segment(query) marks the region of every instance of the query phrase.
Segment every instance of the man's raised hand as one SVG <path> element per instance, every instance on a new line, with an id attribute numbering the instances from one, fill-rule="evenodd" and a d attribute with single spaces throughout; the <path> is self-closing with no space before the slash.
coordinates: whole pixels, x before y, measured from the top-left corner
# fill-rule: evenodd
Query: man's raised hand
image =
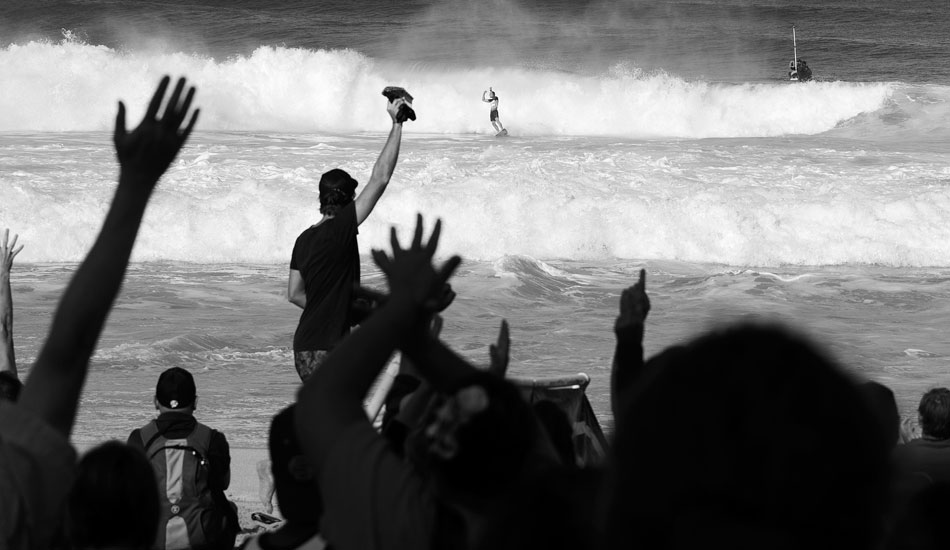
<path id="1" fill-rule="evenodd" d="M 9 229 L 5 229 L 3 235 L 2 244 L 0 244 L 0 272 L 7 273 L 11 271 L 14 259 L 19 252 L 23 249 L 23 245 L 17 246 L 18 235 L 14 234 L 12 241 L 9 241 Z"/>
<path id="2" fill-rule="evenodd" d="M 387 111 L 391 118 L 393 123 L 400 124 L 402 123 L 398 120 L 398 116 L 399 110 L 401 106 L 406 104 L 405 99 L 401 98 L 397 98 L 387 104 Z"/>
<path id="3" fill-rule="evenodd" d="M 391 229 L 392 258 L 380 250 L 373 250 L 372 255 L 379 268 L 387 277 L 390 288 L 390 300 L 399 297 L 410 300 L 413 304 L 431 312 L 437 311 L 444 297 L 444 285 L 461 262 L 460 256 L 453 256 L 437 270 L 432 266 L 432 259 L 436 251 L 441 231 L 441 220 L 437 221 L 428 242 L 423 243 L 423 219 L 420 213 L 417 217 L 417 222 L 413 240 L 408 248 L 403 249 L 398 240 L 395 228 Z"/>
<path id="4" fill-rule="evenodd" d="M 185 87 L 185 78 L 180 78 L 167 103 L 163 114 L 159 117 L 159 110 L 170 80 L 166 75 L 161 81 L 140 124 L 130 134 L 126 129 L 124 105 L 120 100 L 115 125 L 114 142 L 118 158 L 124 176 L 134 176 L 145 178 L 148 192 L 171 164 L 189 136 L 198 117 L 199 110 L 195 109 L 184 129 L 181 125 L 187 117 L 195 91 L 194 86 L 189 88 L 182 100 L 182 93 Z"/>

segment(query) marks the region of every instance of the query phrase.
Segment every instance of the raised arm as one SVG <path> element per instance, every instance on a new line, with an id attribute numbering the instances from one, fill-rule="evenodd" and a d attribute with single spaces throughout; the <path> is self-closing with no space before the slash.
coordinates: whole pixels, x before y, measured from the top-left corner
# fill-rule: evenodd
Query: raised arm
<path id="1" fill-rule="evenodd" d="M 390 258 L 380 251 L 373 251 L 374 258 L 388 279 L 391 290 L 388 300 L 368 317 L 359 330 L 350 334 L 333 350 L 324 363 L 304 385 L 297 395 L 296 419 L 301 444 L 310 462 L 319 472 L 332 445 L 348 427 L 357 422 L 369 422 L 363 410 L 363 401 L 374 381 L 385 365 L 401 339 L 428 315 L 427 304 L 432 296 L 436 296 L 459 263 L 459 257 L 452 257 L 439 271 L 432 267 L 431 260 L 437 247 L 441 226 L 438 221 L 427 244 L 422 242 L 422 219 L 420 215 L 412 245 L 407 249 L 401 249 L 393 229 L 391 239 L 394 256 Z"/>
<path id="2" fill-rule="evenodd" d="M 643 347 L 644 323 L 650 309 L 650 302 L 645 290 L 645 270 L 641 269 L 638 282 L 623 291 L 620 301 L 620 313 L 616 320 L 614 329 L 617 340 L 611 375 L 611 406 L 615 419 L 622 408 L 622 396 L 643 370 Z"/>
<path id="3" fill-rule="evenodd" d="M 131 133 L 126 132 L 124 103 L 119 103 L 114 135 L 114 143 L 120 167 L 118 186 L 101 230 L 92 248 L 70 282 L 56 311 L 49 334 L 41 350 L 20 398 L 20 406 L 30 410 L 68 437 L 73 424 L 89 361 L 114 300 L 119 291 L 138 230 L 148 201 L 161 175 L 166 171 L 189 136 L 199 113 L 196 109 L 183 129 L 195 89 L 190 87 L 182 100 L 185 79 L 180 79 L 170 97 L 163 115 L 158 113 L 170 79 L 164 77 L 158 87 L 142 121 Z"/>
<path id="4" fill-rule="evenodd" d="M 489 370 L 503 378 L 505 377 L 509 362 L 510 339 L 508 322 L 503 319 L 500 326 L 497 342 L 489 346 L 490 363 Z"/>
<path id="5" fill-rule="evenodd" d="M 455 391 L 457 383 L 468 378 L 479 369 L 449 348 L 438 339 L 439 331 L 428 330 L 428 317 L 417 323 L 397 345 L 402 353 L 400 371 L 423 378 L 425 382 L 432 385 L 435 392 Z M 490 346 L 491 370 L 503 376 L 507 367 L 509 339 L 507 322 L 503 320 L 500 330 L 497 343 Z M 453 302 L 456 295 L 450 284 L 446 283 L 427 301 L 426 310 L 430 313 L 442 312 Z M 358 294 L 374 300 L 376 304 L 385 304 L 390 296 L 365 287 L 359 287 Z"/>
<path id="6" fill-rule="evenodd" d="M 16 378 L 17 374 L 13 338 L 13 313 L 10 277 L 14 258 L 22 249 L 24 245 L 16 246 L 18 235 L 14 235 L 12 241 L 9 241 L 9 229 L 4 229 L 2 244 L 0 244 L 0 372 L 6 371 L 12 373 Z"/>
<path id="7" fill-rule="evenodd" d="M 388 185 L 397 162 L 400 148 L 402 132 L 402 123 L 397 121 L 397 116 L 399 109 L 405 102 L 403 98 L 398 98 L 388 103 L 387 109 L 392 121 L 392 126 L 388 137 L 383 149 L 374 166 L 373 171 L 367 184 L 357 197 L 355 201 L 355 206 L 358 226 L 369 216 Z"/>

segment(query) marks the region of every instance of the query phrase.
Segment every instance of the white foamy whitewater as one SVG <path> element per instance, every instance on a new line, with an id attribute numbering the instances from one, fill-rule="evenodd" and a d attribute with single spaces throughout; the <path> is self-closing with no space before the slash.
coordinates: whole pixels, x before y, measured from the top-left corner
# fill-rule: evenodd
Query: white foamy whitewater
<path id="1" fill-rule="evenodd" d="M 417 212 L 445 219 L 442 250 L 482 261 L 510 255 L 573 260 L 648 259 L 736 265 L 825 265 L 950 266 L 950 163 L 947 151 L 950 87 L 893 82 L 731 83 L 690 80 L 619 64 L 600 76 L 514 68 L 451 69 L 403 66 L 370 58 L 355 51 L 260 47 L 250 55 L 221 60 L 178 53 L 115 50 L 68 38 L 59 42 L 31 41 L 0 49 L 0 107 L 6 115 L 0 119 L 0 224 L 18 229 L 30 244 L 20 259 L 27 262 L 79 261 L 94 237 L 114 187 L 116 167 L 109 136 L 119 98 L 127 104 L 130 122 L 140 117 L 161 74 L 186 75 L 197 87 L 201 118 L 191 140 L 156 192 L 133 256 L 137 260 L 212 263 L 285 263 L 296 234 L 318 219 L 316 182 L 323 171 L 339 166 L 365 182 L 382 145 L 388 124 L 380 91 L 387 85 L 402 85 L 414 95 L 418 121 L 407 123 L 401 158 L 386 198 L 361 230 L 361 249 L 387 246 L 389 225 L 409 229 Z M 491 82 L 501 98 L 500 111 L 512 137 L 496 141 L 480 95 Z"/>

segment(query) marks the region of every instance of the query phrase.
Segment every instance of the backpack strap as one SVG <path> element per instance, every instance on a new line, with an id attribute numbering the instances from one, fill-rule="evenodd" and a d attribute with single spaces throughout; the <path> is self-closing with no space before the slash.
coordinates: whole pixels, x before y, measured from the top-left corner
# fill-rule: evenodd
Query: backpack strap
<path id="1" fill-rule="evenodd" d="M 189 443 L 200 450 L 203 454 L 207 454 L 209 450 L 213 430 L 207 426 L 199 422 L 193 431 L 188 437 Z"/>
<path id="2" fill-rule="evenodd" d="M 143 450 L 148 456 L 148 450 L 153 443 L 162 435 L 159 431 L 155 420 L 151 420 L 147 425 L 140 429 L 139 435 L 143 443 Z"/>

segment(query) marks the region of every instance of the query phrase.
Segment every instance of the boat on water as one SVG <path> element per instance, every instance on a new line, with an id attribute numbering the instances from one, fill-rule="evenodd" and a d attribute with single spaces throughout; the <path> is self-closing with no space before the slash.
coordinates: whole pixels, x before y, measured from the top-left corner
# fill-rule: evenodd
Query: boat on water
<path id="1" fill-rule="evenodd" d="M 796 37 L 795 28 L 793 25 L 793 59 L 789 62 L 788 71 L 788 77 L 790 81 L 806 82 L 812 79 L 812 70 L 807 64 L 805 60 L 797 56 L 797 42 Z"/>

